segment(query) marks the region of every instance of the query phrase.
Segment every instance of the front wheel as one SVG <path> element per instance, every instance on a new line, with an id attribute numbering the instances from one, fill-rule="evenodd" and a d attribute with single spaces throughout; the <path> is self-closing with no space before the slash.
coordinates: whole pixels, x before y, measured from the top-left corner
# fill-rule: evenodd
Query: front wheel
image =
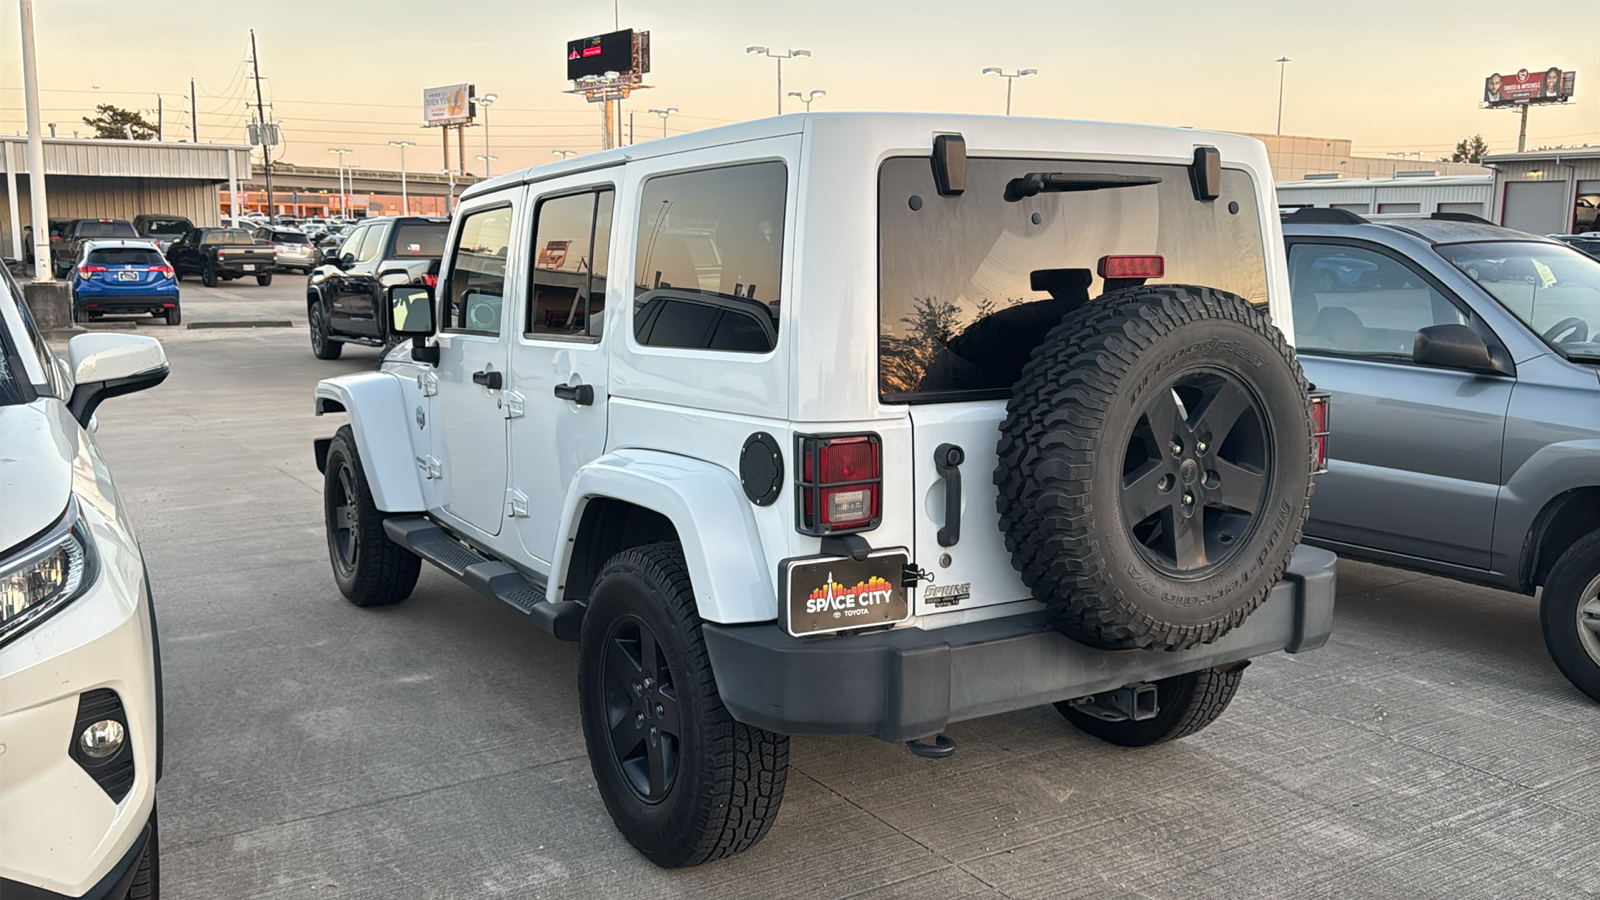
<path id="1" fill-rule="evenodd" d="M 1149 746 L 1182 738 L 1200 731 L 1221 715 L 1233 698 L 1241 681 L 1243 666 L 1225 672 L 1211 669 L 1170 677 L 1156 682 L 1158 712 L 1154 717 L 1140 721 L 1129 720 L 1109 721 L 1086 713 L 1069 701 L 1054 703 L 1057 710 L 1079 730 L 1113 744 L 1129 747 Z"/>
<path id="2" fill-rule="evenodd" d="M 1600 702 L 1600 532 L 1594 532 L 1575 542 L 1555 563 L 1542 589 L 1540 604 L 1541 626 L 1548 651 L 1561 672 L 1580 690 Z"/>
<path id="3" fill-rule="evenodd" d="M 421 559 L 387 538 L 383 526 L 384 513 L 376 508 L 354 441 L 352 429 L 347 424 L 338 430 L 330 445 L 326 460 L 324 499 L 327 540 L 335 580 L 341 591 L 353 605 L 365 607 L 394 604 L 410 596 L 420 573 Z"/>
<path id="4" fill-rule="evenodd" d="M 272 282 L 273 277 L 272 273 L 264 273 L 256 276 L 256 280 L 259 286 L 270 286 Z"/>
<path id="5" fill-rule="evenodd" d="M 736 722 L 720 700 L 702 636 L 701 625 L 681 549 L 676 543 L 662 543 L 626 550 L 607 561 L 594 586 L 580 636 L 579 683 L 580 714 L 592 769 L 604 802 L 620 832 L 648 859 L 665 868 L 691 866 L 737 853 L 759 843 L 776 817 L 785 787 L 789 738 Z"/>
<path id="6" fill-rule="evenodd" d="M 343 344 L 330 338 L 322 301 L 316 301 L 311 304 L 308 316 L 311 346 L 315 357 L 324 360 L 338 359 L 342 353 Z"/>

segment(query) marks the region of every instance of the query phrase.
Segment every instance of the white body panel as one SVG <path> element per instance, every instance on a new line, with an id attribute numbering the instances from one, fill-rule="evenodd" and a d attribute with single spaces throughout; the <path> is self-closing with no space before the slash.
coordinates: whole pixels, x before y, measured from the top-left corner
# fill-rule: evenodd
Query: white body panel
<path id="1" fill-rule="evenodd" d="M 411 432 L 419 430 L 414 421 L 415 395 L 408 397 L 407 384 L 416 392 L 415 378 L 373 372 L 353 374 L 319 381 L 316 390 L 316 414 L 323 415 L 330 400 L 348 413 L 365 473 L 377 507 L 387 512 L 419 512 L 425 509 L 418 458 L 412 443 Z"/>

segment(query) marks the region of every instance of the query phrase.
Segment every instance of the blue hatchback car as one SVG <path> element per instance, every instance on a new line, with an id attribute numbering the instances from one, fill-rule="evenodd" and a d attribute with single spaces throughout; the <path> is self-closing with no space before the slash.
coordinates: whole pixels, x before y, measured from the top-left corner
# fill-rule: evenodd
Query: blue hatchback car
<path id="1" fill-rule="evenodd" d="M 170 326 L 181 322 L 179 289 L 172 267 L 155 246 L 147 241 L 92 241 L 85 244 L 72 279 L 74 321 L 99 318 L 107 314 L 133 315 L 144 314 L 163 317 Z"/>

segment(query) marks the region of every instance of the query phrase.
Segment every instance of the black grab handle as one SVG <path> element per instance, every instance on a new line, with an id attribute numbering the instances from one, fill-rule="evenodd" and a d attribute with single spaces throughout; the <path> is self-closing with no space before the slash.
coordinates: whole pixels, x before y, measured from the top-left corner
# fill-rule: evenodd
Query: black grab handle
<path id="1" fill-rule="evenodd" d="M 574 386 L 558 384 L 553 387 L 553 392 L 556 397 L 567 400 L 582 406 L 592 405 L 594 400 L 594 390 L 592 385 L 582 384 Z"/>
<path id="2" fill-rule="evenodd" d="M 498 390 L 502 389 L 503 383 L 503 377 L 501 372 L 497 371 L 486 371 L 475 372 L 472 376 L 473 382 L 477 384 L 482 385 L 491 390 Z"/>
<path id="3" fill-rule="evenodd" d="M 960 539 L 961 502 L 962 496 L 960 466 L 964 461 L 964 452 L 960 446 L 946 443 L 936 447 L 934 462 L 936 469 L 945 482 L 945 523 L 937 532 L 937 543 L 944 548 L 956 545 Z"/>

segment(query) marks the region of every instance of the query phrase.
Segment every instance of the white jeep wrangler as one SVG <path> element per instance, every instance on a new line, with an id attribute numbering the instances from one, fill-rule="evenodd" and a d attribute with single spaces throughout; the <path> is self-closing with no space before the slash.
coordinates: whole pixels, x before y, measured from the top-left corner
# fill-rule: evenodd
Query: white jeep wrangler
<path id="1" fill-rule="evenodd" d="M 1052 702 L 1073 725 L 1119 745 L 1146 745 L 1196 732 L 1223 712 L 1252 656 L 1320 647 L 1332 627 L 1334 556 L 1298 545 L 1326 420 L 1279 328 L 1291 312 L 1272 182 L 1263 146 L 1240 136 L 1173 129 L 997 117 L 807 113 L 741 124 L 562 161 L 475 185 L 462 195 L 436 288 L 389 286 L 394 331 L 414 340 L 391 351 L 379 371 L 327 379 L 316 387 L 316 413 L 347 412 L 349 424 L 316 444 L 334 578 L 349 601 L 366 607 L 405 599 L 425 559 L 580 648 L 579 704 L 595 778 L 619 830 L 660 866 L 688 866 L 752 847 L 773 823 L 784 791 L 789 735 L 871 735 L 931 757 L 953 752 L 949 723 Z"/>

